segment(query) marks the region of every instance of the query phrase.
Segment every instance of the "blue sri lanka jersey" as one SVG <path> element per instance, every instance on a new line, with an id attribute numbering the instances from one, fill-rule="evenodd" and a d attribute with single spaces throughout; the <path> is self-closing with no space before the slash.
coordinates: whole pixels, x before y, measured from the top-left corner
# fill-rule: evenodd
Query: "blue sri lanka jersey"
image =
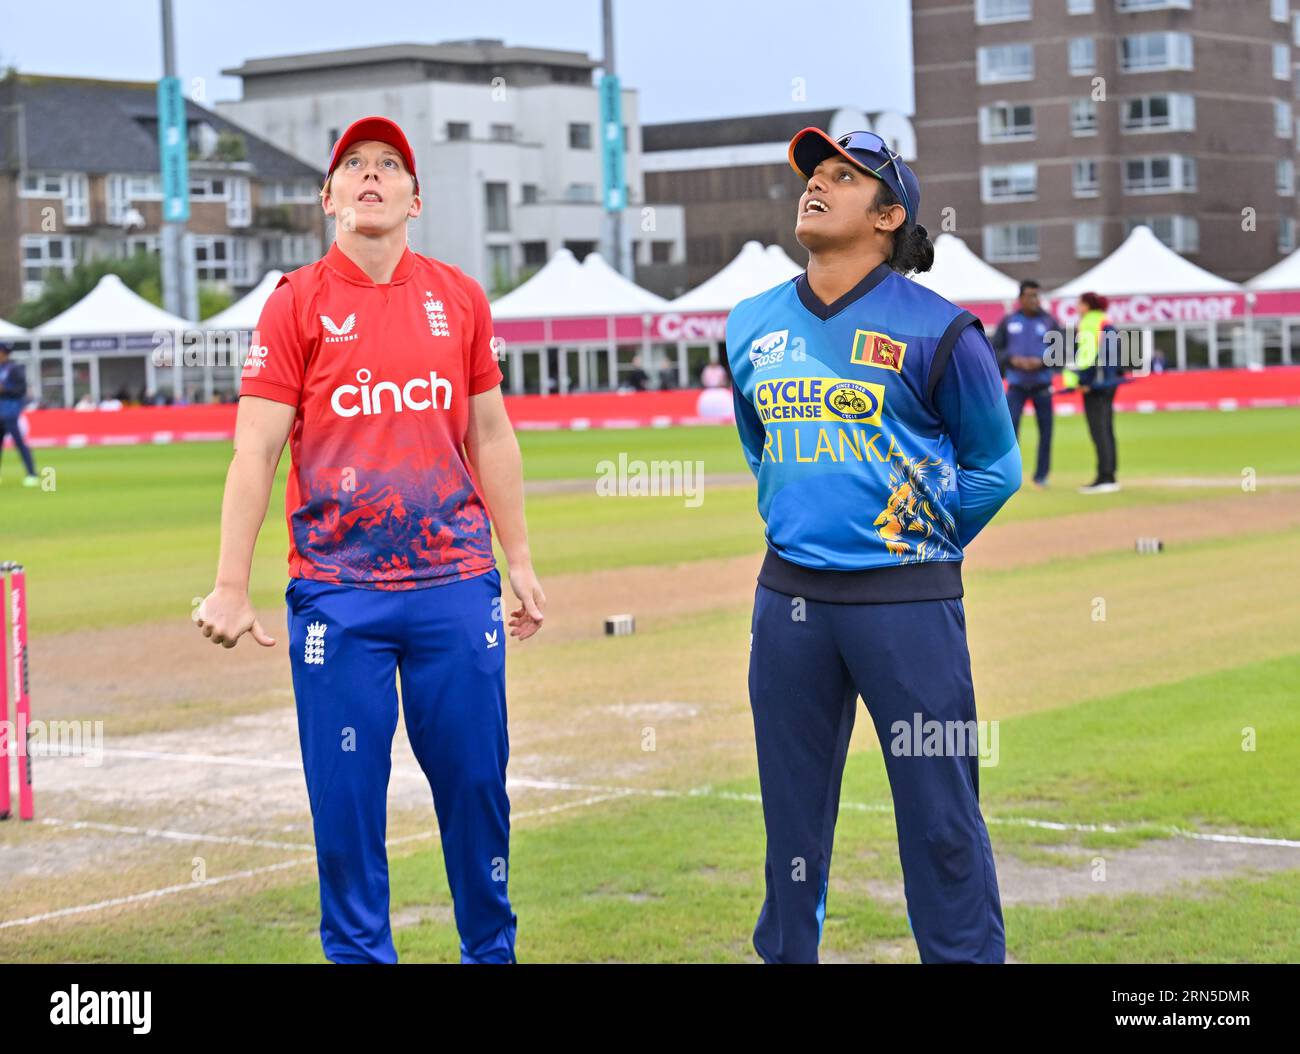
<path id="1" fill-rule="evenodd" d="M 975 316 L 882 264 L 830 306 L 820 302 L 803 275 L 736 305 L 728 319 L 726 337 L 740 440 L 758 483 L 758 509 L 766 524 L 767 557 L 758 581 L 777 591 L 818 600 L 861 602 L 939 599 L 963 596 L 960 569 L 964 548 L 1021 484 L 1020 456 L 994 352 Z"/>

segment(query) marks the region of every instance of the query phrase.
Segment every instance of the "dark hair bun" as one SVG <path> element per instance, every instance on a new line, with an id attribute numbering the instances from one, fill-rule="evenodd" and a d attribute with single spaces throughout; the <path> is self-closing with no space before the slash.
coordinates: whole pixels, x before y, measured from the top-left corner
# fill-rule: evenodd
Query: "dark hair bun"
<path id="1" fill-rule="evenodd" d="M 894 252 L 889 262 L 893 269 L 904 274 L 928 271 L 932 267 L 934 258 L 934 247 L 924 226 L 919 224 L 907 226 L 896 236 Z"/>

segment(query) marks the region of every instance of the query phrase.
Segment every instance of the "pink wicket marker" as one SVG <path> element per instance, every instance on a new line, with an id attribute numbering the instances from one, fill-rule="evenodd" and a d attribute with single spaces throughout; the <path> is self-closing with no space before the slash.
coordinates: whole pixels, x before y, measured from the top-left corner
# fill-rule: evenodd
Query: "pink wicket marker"
<path id="1" fill-rule="evenodd" d="M 30 735 L 30 704 L 28 658 L 28 606 L 24 570 L 20 567 L 11 571 L 10 604 L 12 621 L 16 740 L 20 748 L 18 759 L 19 805 L 20 819 L 30 821 L 35 817 L 32 789 L 32 776 L 28 746 Z"/>

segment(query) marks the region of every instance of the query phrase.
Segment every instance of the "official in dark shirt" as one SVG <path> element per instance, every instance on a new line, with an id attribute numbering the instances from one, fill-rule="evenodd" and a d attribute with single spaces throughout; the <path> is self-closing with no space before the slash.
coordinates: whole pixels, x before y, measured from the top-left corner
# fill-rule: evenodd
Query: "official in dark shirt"
<path id="1" fill-rule="evenodd" d="M 1021 282 L 1017 310 L 1003 319 L 996 329 L 991 341 L 1008 384 L 1007 399 L 1012 420 L 1018 437 L 1021 416 L 1026 401 L 1032 401 L 1039 439 L 1033 483 L 1040 488 L 1046 486 L 1050 469 L 1053 408 L 1051 387 L 1053 370 L 1046 355 L 1053 333 L 1061 334 L 1061 326 L 1054 316 L 1042 309 L 1038 283 L 1032 279 Z"/>

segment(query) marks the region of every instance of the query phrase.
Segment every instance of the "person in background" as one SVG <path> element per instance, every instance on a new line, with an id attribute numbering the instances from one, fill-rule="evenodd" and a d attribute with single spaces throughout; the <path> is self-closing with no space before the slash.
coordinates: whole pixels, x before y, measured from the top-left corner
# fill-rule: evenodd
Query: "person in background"
<path id="1" fill-rule="evenodd" d="M 724 366 L 716 360 L 712 360 L 703 366 L 700 373 L 701 386 L 709 389 L 725 387 L 728 383 L 728 375 Z"/>
<path id="2" fill-rule="evenodd" d="M 1096 450 L 1097 469 L 1094 481 L 1078 488 L 1079 492 L 1090 494 L 1115 492 L 1121 488 L 1115 477 L 1117 463 L 1116 444 L 1113 425 L 1113 404 L 1116 389 L 1121 380 L 1118 359 L 1118 334 L 1105 315 L 1106 297 L 1087 291 L 1079 299 L 1074 368 L 1062 371 L 1066 389 L 1077 387 L 1082 390 L 1084 407 L 1090 434 Z"/>
<path id="3" fill-rule="evenodd" d="M 1032 401 L 1038 434 L 1038 445 L 1033 484 L 1041 489 L 1047 485 L 1050 465 L 1053 418 L 1052 391 L 1052 369 L 1044 358 L 1052 333 L 1061 334 L 1061 326 L 1055 317 L 1041 307 L 1039 282 L 1029 279 L 1021 282 L 1016 311 L 1004 318 L 997 327 L 991 341 L 1008 384 L 1007 395 L 1008 406 L 1017 437 L 1025 401 Z"/>
<path id="4" fill-rule="evenodd" d="M 24 439 L 20 426 L 20 418 L 23 412 L 28 392 L 24 366 L 11 358 L 11 349 L 6 345 L 0 343 L 0 456 L 3 452 L 5 436 L 10 435 L 26 470 L 23 486 L 34 487 L 39 483 L 32 454 Z"/>
<path id="5" fill-rule="evenodd" d="M 645 391 L 648 385 L 649 376 L 643 367 L 640 355 L 635 355 L 632 360 L 631 365 L 624 381 L 624 386 L 636 391 Z"/>

